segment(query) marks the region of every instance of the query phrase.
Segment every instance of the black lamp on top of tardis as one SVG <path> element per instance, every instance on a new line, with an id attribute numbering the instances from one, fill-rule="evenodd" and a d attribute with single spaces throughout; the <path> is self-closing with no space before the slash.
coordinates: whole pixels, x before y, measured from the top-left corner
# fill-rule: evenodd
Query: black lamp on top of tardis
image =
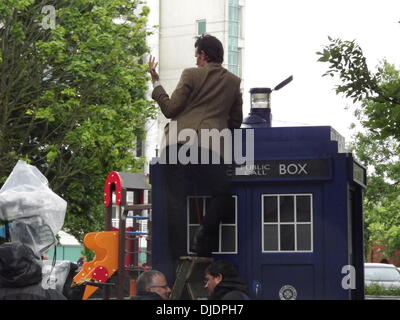
<path id="1" fill-rule="evenodd" d="M 293 76 L 290 76 L 275 87 L 273 89 L 269 88 L 251 88 L 250 93 L 251 109 L 248 117 L 245 118 L 242 125 L 242 128 L 270 128 L 272 120 L 271 107 L 271 95 L 273 91 L 277 91 L 279 90 L 288 84 L 293 80 Z"/>

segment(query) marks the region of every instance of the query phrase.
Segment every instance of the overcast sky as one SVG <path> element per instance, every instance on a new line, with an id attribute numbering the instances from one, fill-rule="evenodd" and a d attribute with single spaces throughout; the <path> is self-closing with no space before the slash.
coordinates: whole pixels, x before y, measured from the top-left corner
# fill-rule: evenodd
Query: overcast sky
<path id="1" fill-rule="evenodd" d="M 249 99 L 248 90 L 253 87 L 273 87 L 290 75 L 294 76 L 293 82 L 279 91 L 273 93 L 272 100 L 273 126 L 328 125 L 333 127 L 349 141 L 351 134 L 349 127 L 354 120 L 352 111 L 345 110 L 345 106 L 351 106 L 351 100 L 336 96 L 334 88 L 338 81 L 321 75 L 327 70 L 328 64 L 316 61 L 320 58 L 315 54 L 325 45 L 329 44 L 328 36 L 345 40 L 356 40 L 363 50 L 370 68 L 374 69 L 383 58 L 399 67 L 400 61 L 400 0 L 337 0 L 333 1 L 319 0 L 246 0 L 245 34 L 246 40 L 244 71 L 245 91 L 245 113 L 248 114 Z"/>

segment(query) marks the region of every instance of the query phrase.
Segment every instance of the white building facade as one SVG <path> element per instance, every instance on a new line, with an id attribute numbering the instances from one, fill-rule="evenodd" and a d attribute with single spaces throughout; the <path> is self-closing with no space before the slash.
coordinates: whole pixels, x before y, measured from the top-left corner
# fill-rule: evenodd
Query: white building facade
<path id="1" fill-rule="evenodd" d="M 230 71 L 242 78 L 242 89 L 244 85 L 243 73 L 244 41 L 244 20 L 245 0 L 204 0 L 200 2 L 196 0 L 147 0 L 147 4 L 150 8 L 150 13 L 148 27 L 153 31 L 153 35 L 148 38 L 148 43 L 152 54 L 159 63 L 159 69 L 160 81 L 167 92 L 171 94 L 177 86 L 182 71 L 186 68 L 196 67 L 195 48 L 194 49 L 195 37 L 205 33 L 215 36 L 222 42 L 225 51 L 223 66 Z M 147 136 L 143 146 L 143 152 L 148 162 L 159 153 L 164 128 L 168 121 L 159 111 L 157 119 L 147 122 L 146 129 Z M 153 88 L 150 84 L 149 96 Z"/>

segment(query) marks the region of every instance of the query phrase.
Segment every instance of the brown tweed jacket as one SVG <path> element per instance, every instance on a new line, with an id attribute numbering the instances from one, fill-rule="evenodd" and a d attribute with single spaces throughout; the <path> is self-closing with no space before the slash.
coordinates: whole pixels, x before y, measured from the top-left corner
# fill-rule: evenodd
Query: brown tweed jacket
<path id="1" fill-rule="evenodd" d="M 240 85 L 241 79 L 228 71 L 219 64 L 210 62 L 207 66 L 203 67 L 185 69 L 177 86 L 170 98 L 162 86 L 158 86 L 153 90 L 152 97 L 159 105 L 163 114 L 167 118 L 177 122 L 177 129 L 178 135 L 181 130 L 188 128 L 195 130 L 199 135 L 201 129 L 213 129 L 222 130 L 226 128 L 233 129 L 240 128 L 243 119 L 242 106 L 242 95 L 240 89 Z M 168 135 L 168 124 L 164 133 Z M 168 141 L 171 145 L 174 141 Z"/>

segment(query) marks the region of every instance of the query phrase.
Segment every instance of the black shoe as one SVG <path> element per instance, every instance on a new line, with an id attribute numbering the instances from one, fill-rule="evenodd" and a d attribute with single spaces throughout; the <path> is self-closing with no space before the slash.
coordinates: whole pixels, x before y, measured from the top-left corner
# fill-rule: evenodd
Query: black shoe
<path id="1" fill-rule="evenodd" d="M 195 232 L 190 245 L 190 251 L 196 253 L 198 252 L 200 244 L 203 242 L 204 236 L 204 227 L 202 226 L 200 226 Z"/>
<path id="2" fill-rule="evenodd" d="M 204 228 L 203 226 L 200 226 L 196 231 L 193 237 L 193 239 L 190 246 L 190 251 L 196 253 L 197 256 L 202 257 L 211 257 L 212 255 L 212 248 L 213 248 L 212 244 L 211 237 L 205 233 Z"/>

